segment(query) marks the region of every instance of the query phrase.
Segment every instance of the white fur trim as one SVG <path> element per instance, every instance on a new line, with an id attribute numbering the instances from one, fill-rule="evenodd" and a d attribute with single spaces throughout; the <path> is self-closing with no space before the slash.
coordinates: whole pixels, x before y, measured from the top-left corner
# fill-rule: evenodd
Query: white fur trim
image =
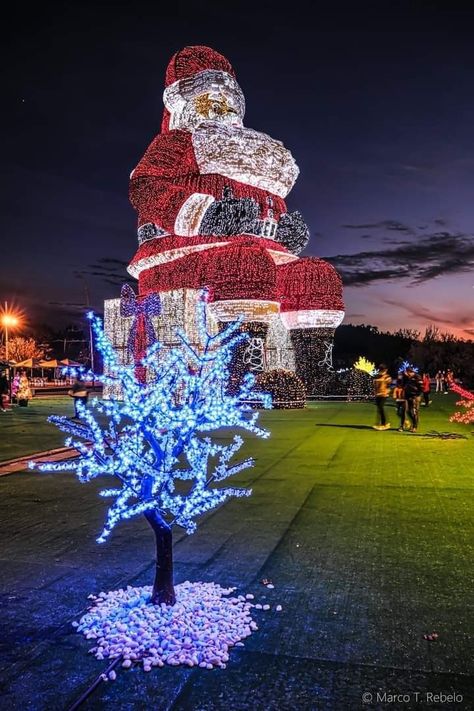
<path id="1" fill-rule="evenodd" d="M 295 329 L 316 328 L 335 328 L 340 325 L 345 315 L 344 311 L 334 310 L 303 310 L 281 312 L 281 318 L 285 326 L 289 330 Z"/>
<path id="2" fill-rule="evenodd" d="M 176 235 L 188 237 L 199 235 L 199 228 L 205 213 L 208 208 L 214 201 L 214 197 L 208 194 L 194 193 L 182 205 L 178 213 L 175 221 L 174 230 Z"/>
<path id="3" fill-rule="evenodd" d="M 152 268 L 156 266 L 176 260 L 186 256 L 194 252 L 207 250 L 212 248 L 225 246 L 229 242 L 220 242 L 191 245 L 150 255 L 141 259 L 127 267 L 127 270 L 133 277 L 138 279 L 141 272 Z"/>
<path id="4" fill-rule="evenodd" d="M 258 299 L 230 299 L 226 300 L 215 301 L 207 304 L 207 308 L 214 318 L 222 322 L 236 321 L 239 317 L 243 317 L 244 322 L 251 321 L 256 321 L 266 323 L 270 323 L 273 318 L 279 311 L 279 303 L 273 301 Z"/>

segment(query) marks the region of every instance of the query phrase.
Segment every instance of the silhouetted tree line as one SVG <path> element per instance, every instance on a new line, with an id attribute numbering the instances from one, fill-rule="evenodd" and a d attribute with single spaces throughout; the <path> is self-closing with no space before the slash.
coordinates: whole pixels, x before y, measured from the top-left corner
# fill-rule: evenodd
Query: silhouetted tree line
<path id="1" fill-rule="evenodd" d="M 395 376 L 401 363 L 406 360 L 418 366 L 421 372 L 427 372 L 433 377 L 438 370 L 452 369 L 456 378 L 461 380 L 466 387 L 474 387 L 474 341 L 459 339 L 451 334 L 441 332 L 437 327 L 431 326 L 427 327 L 423 336 L 419 331 L 412 329 L 400 329 L 393 333 L 380 331 L 377 327 L 369 325 L 342 325 L 336 331 L 333 358 L 335 368 L 351 367 L 359 356 L 364 356 L 375 364 L 384 363 L 388 366 L 390 373 Z"/>

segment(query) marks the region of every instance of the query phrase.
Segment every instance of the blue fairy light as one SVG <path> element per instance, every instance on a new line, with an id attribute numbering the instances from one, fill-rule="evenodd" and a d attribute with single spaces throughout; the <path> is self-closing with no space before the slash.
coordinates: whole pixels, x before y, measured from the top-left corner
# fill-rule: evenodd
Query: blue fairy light
<path id="1" fill-rule="evenodd" d="M 417 374 L 419 370 L 420 369 L 409 362 L 410 361 L 404 360 L 398 369 L 398 373 L 402 373 L 406 371 L 408 369 L 412 369 Z"/>
<path id="2" fill-rule="evenodd" d="M 79 458 L 65 462 L 29 464 L 40 471 L 74 471 L 81 482 L 87 482 L 98 476 L 112 476 L 118 486 L 104 488 L 99 495 L 112 500 L 103 530 L 96 541 L 104 542 L 118 522 L 140 514 L 155 513 L 169 526 L 176 524 L 191 534 L 196 528 L 195 518 L 231 498 L 251 495 L 250 489 L 216 486 L 223 480 L 255 465 L 251 457 L 231 463 L 243 443 L 242 437 L 236 434 L 229 443 L 214 440 L 212 435 L 223 428 L 238 429 L 266 438 L 270 433 L 258 425 L 258 413 L 245 402 L 260 402 L 263 408 L 271 407 L 270 395 L 255 390 L 253 375 L 245 376 L 238 393 L 228 393 L 229 370 L 234 348 L 244 337 L 239 331 L 240 321 L 231 323 L 220 333 L 210 335 L 206 322 L 206 301 L 203 293 L 196 306 L 200 344 L 192 343 L 182 331 L 177 331 L 179 346 L 167 350 L 158 343 L 151 345 L 141 362 L 147 369 L 147 383 L 140 383 L 135 376 L 135 365 L 122 365 L 104 332 L 101 319 L 91 312 L 87 315 L 91 321 L 97 349 L 103 356 L 105 376 L 93 376 L 103 382 L 119 384 L 121 399 L 93 400 L 88 408 L 79 406 L 81 421 L 73 421 L 61 416 L 52 416 L 48 419 L 68 435 L 69 445 L 77 449 Z M 187 491 L 175 484 L 180 480 L 187 483 Z"/>

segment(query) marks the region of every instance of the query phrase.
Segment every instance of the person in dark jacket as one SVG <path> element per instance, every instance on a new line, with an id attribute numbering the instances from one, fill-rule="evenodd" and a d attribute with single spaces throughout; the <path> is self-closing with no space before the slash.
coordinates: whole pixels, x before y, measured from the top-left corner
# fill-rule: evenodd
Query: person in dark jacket
<path id="1" fill-rule="evenodd" d="M 0 372 L 0 408 L 1 412 L 7 412 L 6 404 L 9 399 L 9 382 L 5 371 Z"/>
<path id="2" fill-rule="evenodd" d="M 407 413 L 411 422 L 410 432 L 416 432 L 418 427 L 419 419 L 419 404 L 422 392 L 422 381 L 420 376 L 416 373 L 412 367 L 408 367 L 405 372 L 403 382 L 405 393 L 405 397 L 407 405 Z"/>
<path id="3" fill-rule="evenodd" d="M 74 401 L 75 411 L 75 418 L 80 420 L 80 415 L 78 407 L 78 402 L 81 402 L 85 407 L 87 404 L 88 396 L 88 392 L 85 385 L 78 374 L 72 386 L 72 389 L 68 391 L 68 395 L 72 397 Z"/>

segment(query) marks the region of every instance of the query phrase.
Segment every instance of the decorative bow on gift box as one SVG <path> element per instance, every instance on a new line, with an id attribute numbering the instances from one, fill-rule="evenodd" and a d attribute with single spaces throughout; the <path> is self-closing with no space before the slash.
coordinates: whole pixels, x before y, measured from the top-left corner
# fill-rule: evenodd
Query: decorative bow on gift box
<path id="1" fill-rule="evenodd" d="M 146 383 L 146 368 L 139 363 L 145 357 L 147 349 L 156 341 L 156 334 L 151 318 L 161 314 L 161 302 L 158 294 L 151 294 L 144 297 L 137 296 L 129 285 L 124 285 L 121 290 L 121 295 L 120 312 L 122 317 L 132 317 L 133 319 L 130 330 L 127 345 L 129 352 L 133 357 L 136 367 L 136 377 L 139 382 Z"/>

